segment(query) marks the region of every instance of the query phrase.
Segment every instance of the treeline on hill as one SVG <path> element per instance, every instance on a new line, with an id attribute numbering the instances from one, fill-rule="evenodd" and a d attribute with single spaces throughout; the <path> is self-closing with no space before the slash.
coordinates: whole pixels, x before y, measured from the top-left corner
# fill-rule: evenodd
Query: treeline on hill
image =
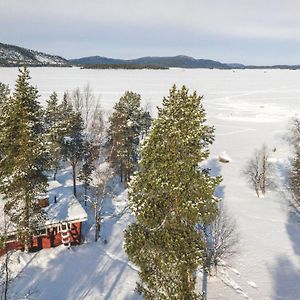
<path id="1" fill-rule="evenodd" d="M 166 70 L 170 68 L 166 67 L 165 67 L 157 65 L 147 65 L 129 64 L 84 64 L 86 65 L 81 65 L 81 69 L 145 69 L 162 70 Z"/>
<path id="2" fill-rule="evenodd" d="M 37 67 L 46 66 L 71 66 L 71 64 L 65 59 L 59 56 L 51 55 L 44 53 L 32 50 L 17 46 L 8 44 L 0 43 L 0 66 L 8 67 L 25 66 Z"/>
<path id="3" fill-rule="evenodd" d="M 70 64 L 64 64 L 66 65 L 52 63 L 44 62 L 46 63 L 36 62 L 32 63 L 26 62 L 8 62 L 8 61 L 4 59 L 0 59 L 0 67 L 27 67 L 25 66 L 36 67 L 72 67 L 72 65 Z"/>

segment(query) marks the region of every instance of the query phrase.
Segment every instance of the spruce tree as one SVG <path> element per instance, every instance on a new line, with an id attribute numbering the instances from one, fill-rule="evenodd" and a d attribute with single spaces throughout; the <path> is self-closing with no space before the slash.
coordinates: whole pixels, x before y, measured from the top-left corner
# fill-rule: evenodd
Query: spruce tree
<path id="1" fill-rule="evenodd" d="M 110 146 L 110 163 L 120 177 L 122 182 L 124 180 L 126 186 L 129 181 L 131 176 L 136 169 L 139 153 L 139 145 L 142 132 L 147 130 L 149 125 L 149 114 L 146 114 L 141 107 L 141 96 L 136 93 L 127 91 L 114 106 L 114 111 L 109 120 L 110 125 L 108 130 L 108 134 Z"/>
<path id="2" fill-rule="evenodd" d="M 47 158 L 44 140 L 42 121 L 42 110 L 38 101 L 38 91 L 29 82 L 30 78 L 28 68 L 20 70 L 13 95 L 9 102 L 9 105 L 5 105 L 1 119 L 2 131 L 0 137 L 0 147 L 4 154 L 4 158 L 0 163 L 0 191 L 6 199 L 5 212 L 16 227 L 18 239 L 24 244 L 26 250 L 30 249 L 31 238 L 40 225 L 40 220 L 43 220 L 42 215 L 42 210 L 38 205 L 36 200 L 39 193 L 45 192 L 47 185 L 47 179 L 44 173 Z"/>
<path id="3" fill-rule="evenodd" d="M 201 299 L 200 294 L 195 291 L 195 272 L 202 262 L 205 246 L 201 240 L 200 232 L 196 228 L 197 223 L 208 224 L 215 218 L 217 211 L 217 200 L 214 196 L 215 189 L 221 178 L 211 177 L 208 171 L 201 168 L 199 164 L 209 156 L 208 146 L 214 141 L 213 128 L 205 124 L 205 112 L 201 102 L 201 98 L 196 93 L 190 94 L 184 86 L 179 91 L 174 85 L 168 97 L 163 99 L 163 107 L 158 110 L 158 117 L 154 122 L 151 130 L 142 147 L 139 171 L 130 184 L 129 193 L 129 206 L 136 218 L 136 222 L 130 225 L 125 233 L 125 249 L 131 261 L 140 268 L 140 281 L 137 286 L 137 291 L 147 299 L 174 299 L 178 300 Z"/>

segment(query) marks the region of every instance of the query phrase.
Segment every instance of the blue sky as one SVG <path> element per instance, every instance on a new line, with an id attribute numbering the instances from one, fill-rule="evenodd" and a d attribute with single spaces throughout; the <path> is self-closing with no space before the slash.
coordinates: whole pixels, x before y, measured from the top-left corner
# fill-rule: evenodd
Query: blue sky
<path id="1" fill-rule="evenodd" d="M 171 56 L 181 54 L 189 55 L 198 58 L 206 58 L 218 60 L 224 62 L 239 62 L 247 64 L 300 64 L 300 1 L 292 0 L 185 0 L 84 0 L 53 0 L 49 1 L 39 0 L 0 0 L 0 41 L 63 56 L 69 58 L 96 55 L 120 58 L 134 58 L 144 56 Z"/>

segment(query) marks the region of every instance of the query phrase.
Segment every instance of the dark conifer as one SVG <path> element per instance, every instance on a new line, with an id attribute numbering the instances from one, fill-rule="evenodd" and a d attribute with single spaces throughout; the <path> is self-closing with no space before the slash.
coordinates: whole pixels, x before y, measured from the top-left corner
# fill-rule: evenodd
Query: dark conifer
<path id="1" fill-rule="evenodd" d="M 2 118 L 2 131 L 0 137 L 0 148 L 3 150 L 4 156 L 0 163 L 0 191 L 5 197 L 6 201 L 5 208 L 5 212 L 16 226 L 18 238 L 25 246 L 26 251 L 30 248 L 31 238 L 38 228 L 42 219 L 42 213 L 41 209 L 37 204 L 37 198 L 40 193 L 45 192 L 47 185 L 47 179 L 44 173 L 46 166 L 47 157 L 46 153 L 42 122 L 42 110 L 38 101 L 38 91 L 29 82 L 30 78 L 28 69 L 24 68 L 19 72 L 15 90 L 9 104 L 4 107 Z"/>
<path id="2" fill-rule="evenodd" d="M 109 120 L 110 125 L 108 131 L 110 147 L 110 163 L 120 177 L 122 182 L 124 180 L 126 186 L 129 181 L 131 176 L 136 169 L 139 153 L 139 146 L 141 135 L 146 132 L 149 127 L 150 117 L 141 107 L 141 95 L 127 91 L 120 99 L 118 103 L 114 106 L 114 111 Z"/>
<path id="3" fill-rule="evenodd" d="M 207 171 L 202 169 L 199 165 L 202 161 L 208 158 L 209 153 L 208 146 L 214 141 L 213 128 L 205 124 L 205 112 L 201 102 L 201 98 L 196 93 L 190 94 L 184 86 L 178 91 L 175 85 L 170 91 L 170 95 L 163 99 L 163 106 L 158 112 L 158 117 L 153 123 L 152 128 L 142 148 L 141 159 L 139 166 L 140 170 L 130 183 L 129 194 L 129 205 L 136 219 L 136 223 L 129 226 L 125 233 L 125 249 L 131 261 L 139 267 L 140 281 L 136 289 L 147 299 L 201 299 L 200 295 L 195 290 L 195 272 L 202 263 L 205 246 L 201 240 L 200 232 L 196 228 L 197 223 L 208 224 L 215 218 L 217 211 L 217 200 L 214 196 L 215 189 L 221 179 L 211 177 Z"/>
<path id="4" fill-rule="evenodd" d="M 82 161 L 84 154 L 83 124 L 83 121 L 80 113 L 75 111 L 72 106 L 72 105 L 68 103 L 67 99 L 64 99 L 60 107 L 62 113 L 63 119 L 60 126 L 63 130 L 62 133 L 63 137 L 62 142 L 62 154 L 64 159 L 69 162 L 72 168 L 73 186 L 73 192 L 76 197 L 77 195 L 76 181 L 77 175 L 77 168 L 78 164 Z"/>
<path id="5" fill-rule="evenodd" d="M 44 126 L 48 144 L 49 158 L 50 156 L 49 165 L 50 169 L 53 170 L 53 178 L 55 181 L 57 173 L 60 168 L 60 164 L 62 157 L 62 144 L 64 132 L 65 128 L 63 128 L 63 120 L 58 102 L 57 94 L 54 91 L 47 102 L 47 105 L 44 116 Z"/>

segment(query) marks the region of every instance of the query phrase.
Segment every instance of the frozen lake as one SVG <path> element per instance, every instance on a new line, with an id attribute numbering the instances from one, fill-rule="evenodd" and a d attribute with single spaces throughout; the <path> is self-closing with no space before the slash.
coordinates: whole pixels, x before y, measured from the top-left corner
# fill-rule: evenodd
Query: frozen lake
<path id="1" fill-rule="evenodd" d="M 144 102 L 154 105 L 159 105 L 163 96 L 167 95 L 169 89 L 174 83 L 180 86 L 184 84 L 191 90 L 197 90 L 200 94 L 204 95 L 207 106 L 214 105 L 226 106 L 226 102 L 234 102 L 231 104 L 248 103 L 247 109 L 251 110 L 256 103 L 275 104 L 289 111 L 292 108 L 296 108 L 300 106 L 299 100 L 300 92 L 300 70 L 296 71 L 284 70 L 222 70 L 188 69 L 153 70 L 93 70 L 74 68 L 31 68 L 30 71 L 32 79 L 32 83 L 38 87 L 41 95 L 41 101 L 45 100 L 54 91 L 61 95 L 67 90 L 71 91 L 77 87 L 82 87 L 89 83 L 95 94 L 100 97 L 103 107 L 107 109 L 111 108 L 116 100 L 127 90 L 131 90 L 141 94 Z M 13 88 L 18 72 L 18 68 L 0 68 L 0 81 L 8 84 Z"/>
<path id="2" fill-rule="evenodd" d="M 237 222 L 240 237 L 239 253 L 227 263 L 226 267 L 220 269 L 219 276 L 209 281 L 209 299 L 221 300 L 228 299 L 265 299 L 280 299 L 291 300 L 300 299 L 300 226 L 289 214 L 284 176 L 292 151 L 284 140 L 289 120 L 300 113 L 300 71 L 280 70 L 210 70 L 188 69 L 153 70 L 83 70 L 76 68 L 31 68 L 32 83 L 38 87 L 43 103 L 54 90 L 61 96 L 66 89 L 70 91 L 78 87 L 82 87 L 88 83 L 100 99 L 102 107 L 106 110 L 110 110 L 114 104 L 125 91 L 130 90 L 141 94 L 144 104 L 149 103 L 154 114 L 156 105 L 160 105 L 163 97 L 168 95 L 168 90 L 174 83 L 180 86 L 184 84 L 192 91 L 196 90 L 200 95 L 204 95 L 204 104 L 208 114 L 208 122 L 216 126 L 216 139 L 211 151 L 211 165 L 220 171 L 224 179 L 222 183 L 224 194 L 224 201 Z M 270 149 L 276 148 L 276 152 L 271 154 L 277 170 L 275 178 L 279 185 L 274 191 L 270 191 L 264 199 L 258 199 L 253 190 L 248 187 L 246 179 L 241 176 L 241 170 L 255 149 L 260 147 L 265 142 Z M 17 68 L 0 68 L 0 82 L 6 83 L 13 87 L 18 72 Z M 225 165 L 218 164 L 214 158 L 224 150 L 233 162 Z M 124 289 L 121 282 L 117 289 Z M 134 290 L 129 283 L 126 288 Z"/>

